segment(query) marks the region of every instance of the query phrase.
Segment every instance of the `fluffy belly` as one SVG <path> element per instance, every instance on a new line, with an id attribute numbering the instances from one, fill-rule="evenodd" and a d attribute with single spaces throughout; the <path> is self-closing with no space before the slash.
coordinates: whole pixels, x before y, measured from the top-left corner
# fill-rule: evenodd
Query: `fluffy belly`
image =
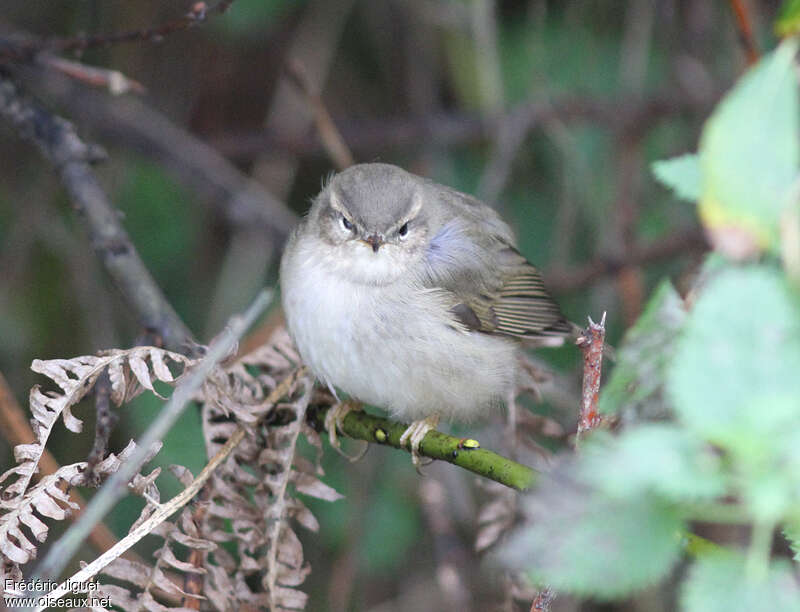
<path id="1" fill-rule="evenodd" d="M 396 285 L 377 287 L 345 283 L 335 279 L 305 274 L 300 282 L 283 285 L 283 298 L 289 329 L 304 360 L 319 379 L 361 401 L 386 409 L 396 418 L 416 420 L 437 412 L 448 420 L 468 420 L 487 410 L 501 399 L 514 383 L 516 368 L 515 344 L 511 340 L 455 329 L 440 294 L 418 287 Z"/>

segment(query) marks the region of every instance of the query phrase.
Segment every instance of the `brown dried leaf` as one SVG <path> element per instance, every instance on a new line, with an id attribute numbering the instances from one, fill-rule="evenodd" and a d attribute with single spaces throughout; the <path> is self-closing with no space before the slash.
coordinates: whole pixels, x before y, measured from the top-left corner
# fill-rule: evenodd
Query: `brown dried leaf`
<path id="1" fill-rule="evenodd" d="M 301 525 L 310 531 L 315 533 L 319 531 L 320 526 L 317 520 L 308 508 L 303 503 L 300 499 L 295 498 L 290 501 L 288 514 Z"/>
<path id="2" fill-rule="evenodd" d="M 336 501 L 344 497 L 334 489 L 317 478 L 307 473 L 293 472 L 291 479 L 295 486 L 296 490 L 300 493 L 331 502 Z"/>
<path id="3" fill-rule="evenodd" d="M 22 530 L 24 528 L 30 532 L 33 538 L 39 542 L 44 542 L 48 534 L 48 526 L 35 515 L 34 511 L 45 517 L 61 520 L 67 516 L 70 510 L 79 508 L 60 488 L 61 483 L 70 483 L 80 476 L 86 463 L 76 463 L 59 468 L 55 473 L 45 476 L 23 496 L 17 496 L 11 499 L 0 501 L 0 508 L 6 512 L 0 517 L 0 549 L 5 557 L 15 563 L 24 564 L 36 556 L 36 546 Z"/>
<path id="4" fill-rule="evenodd" d="M 204 567 L 200 567 L 188 562 L 179 560 L 174 554 L 170 547 L 164 545 L 158 552 L 158 558 L 164 563 L 183 572 L 190 573 L 204 574 L 208 572 Z"/>
<path id="5" fill-rule="evenodd" d="M 145 564 L 120 557 L 116 559 L 102 570 L 102 573 L 115 579 L 127 582 L 143 589 L 146 588 L 149 582 L 150 568 Z"/>
<path id="6" fill-rule="evenodd" d="M 273 592 L 272 598 L 274 602 L 276 610 L 281 610 L 294 611 L 304 609 L 307 603 L 308 597 L 305 593 L 295 589 L 280 586 L 276 586 Z"/>
<path id="7" fill-rule="evenodd" d="M 518 493 L 500 485 L 495 486 L 496 483 L 490 483 L 483 486 L 492 496 L 489 501 L 479 512 L 477 520 L 481 526 L 477 533 L 474 546 L 476 551 L 480 552 L 488 548 L 498 541 L 514 524 L 517 510 Z"/>
<path id="8" fill-rule="evenodd" d="M 498 541 L 502 534 L 506 532 L 510 526 L 499 521 L 497 522 L 490 523 L 478 530 L 474 544 L 476 552 L 482 552 Z"/>
<path id="9" fill-rule="evenodd" d="M 19 562 L 35 553 L 35 548 L 19 527 L 24 526 L 38 542 L 44 541 L 47 535 L 47 526 L 32 512 L 59 521 L 67 516 L 69 508 L 75 507 L 59 487 L 61 481 L 73 486 L 82 481 L 81 474 L 86 464 L 75 464 L 59 469 L 56 474 L 45 478 L 35 487 L 30 486 L 53 428 L 60 416 L 68 430 L 80 434 L 83 422 L 71 413 L 71 408 L 90 392 L 102 372 L 107 368 L 112 382 L 112 396 L 118 404 L 132 393 L 130 381 L 126 380 L 124 363 L 133 371 L 137 382 L 153 391 L 152 380 L 146 359 L 150 359 L 156 379 L 171 382 L 173 378 L 166 361 L 180 363 L 184 368 L 193 362 L 181 355 L 150 347 L 138 347 L 125 351 L 115 350 L 103 352 L 96 356 L 83 356 L 70 359 L 34 360 L 31 366 L 33 371 L 48 377 L 59 387 L 60 392 L 43 392 L 37 385 L 30 392 L 30 405 L 35 442 L 15 447 L 15 458 L 18 464 L 0 475 L 0 483 L 7 483 L 2 492 L 0 507 L 0 548 L 9 559 Z M 118 469 L 118 459 L 111 456 L 96 466 L 96 473 L 109 474 Z M 157 490 L 151 485 L 155 475 L 149 480 L 135 479 L 134 483 L 150 495 L 157 495 Z"/>
<path id="10" fill-rule="evenodd" d="M 96 591 L 97 597 L 107 597 L 113 605 L 124 610 L 137 610 L 137 598 L 133 596 L 128 589 L 120 586 L 108 584 L 100 584 Z"/>
<path id="11" fill-rule="evenodd" d="M 172 464 L 167 467 L 173 475 L 179 480 L 184 487 L 188 487 L 193 481 L 194 477 L 190 470 L 183 466 L 174 464 Z"/>
<path id="12" fill-rule="evenodd" d="M 208 575 L 204 583 L 204 591 L 210 602 L 216 610 L 227 610 L 231 608 L 231 602 L 235 601 L 235 590 L 227 572 L 222 567 L 214 565 L 208 565 Z"/>

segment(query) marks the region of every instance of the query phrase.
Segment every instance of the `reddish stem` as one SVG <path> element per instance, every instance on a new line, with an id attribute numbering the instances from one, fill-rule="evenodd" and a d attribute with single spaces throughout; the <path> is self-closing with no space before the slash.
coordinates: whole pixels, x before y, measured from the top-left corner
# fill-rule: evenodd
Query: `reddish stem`
<path id="1" fill-rule="evenodd" d="M 752 65 L 759 60 L 759 53 L 757 45 L 755 41 L 751 24 L 747 8 L 742 0 L 730 0 L 730 4 L 736 19 L 740 41 L 745 49 L 748 65 Z"/>
<path id="2" fill-rule="evenodd" d="M 604 313 L 600 323 L 594 323 L 590 318 L 588 327 L 577 342 L 583 353 L 584 366 L 581 409 L 578 424 L 578 437 L 585 431 L 591 430 L 601 424 L 602 419 L 597 410 L 601 376 L 603 349 L 604 345 L 606 313 Z"/>
<path id="3" fill-rule="evenodd" d="M 533 602 L 531 607 L 530 612 L 549 612 L 551 604 L 556 596 L 555 592 L 548 587 L 544 587 L 539 592 Z"/>

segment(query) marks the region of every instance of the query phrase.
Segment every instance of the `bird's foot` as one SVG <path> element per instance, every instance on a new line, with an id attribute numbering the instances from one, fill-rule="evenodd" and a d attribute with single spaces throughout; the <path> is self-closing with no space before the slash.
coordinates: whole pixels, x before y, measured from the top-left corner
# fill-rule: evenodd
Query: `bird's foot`
<path id="1" fill-rule="evenodd" d="M 365 454 L 368 448 L 368 443 L 365 442 L 364 447 L 360 452 L 353 456 L 349 455 L 342 450 L 340 442 L 338 438 L 338 432 L 343 431 L 343 420 L 351 411 L 362 410 L 362 405 L 358 402 L 351 400 L 337 403 L 329 408 L 325 416 L 324 425 L 328 433 L 330 445 L 340 454 L 352 462 L 360 460 Z"/>
<path id="2" fill-rule="evenodd" d="M 412 458 L 412 463 L 420 474 L 420 468 L 423 464 L 419 452 L 419 448 L 421 443 L 429 431 L 436 430 L 439 423 L 439 414 L 434 414 L 424 419 L 412 422 L 410 426 L 402 434 L 399 441 L 400 446 L 405 447 L 409 441 Z M 425 463 L 425 465 L 433 461 L 431 460 Z"/>

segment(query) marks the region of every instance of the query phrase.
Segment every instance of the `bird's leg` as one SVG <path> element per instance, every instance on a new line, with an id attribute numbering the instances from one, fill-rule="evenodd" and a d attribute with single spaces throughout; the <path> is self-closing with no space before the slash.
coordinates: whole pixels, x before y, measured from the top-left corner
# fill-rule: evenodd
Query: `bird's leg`
<path id="1" fill-rule="evenodd" d="M 523 392 L 530 392 L 535 402 L 541 402 L 543 398 L 540 385 L 546 383 L 552 379 L 552 375 L 544 369 L 532 361 L 528 356 L 523 353 L 520 356 L 518 361 L 520 378 L 517 382 L 515 392 L 518 395 Z"/>
<path id="2" fill-rule="evenodd" d="M 410 447 L 412 458 L 412 462 L 418 471 L 422 464 L 419 452 L 419 448 L 422 441 L 429 431 L 435 430 L 439 423 L 439 414 L 434 414 L 424 419 L 412 422 L 400 437 L 399 443 L 402 448 L 410 441 Z"/>
<path id="3" fill-rule="evenodd" d="M 353 400 L 346 401 L 337 403 L 329 408 L 325 416 L 324 425 L 328 433 L 329 441 L 332 448 L 352 462 L 360 460 L 364 455 L 368 448 L 368 443 L 365 443 L 363 450 L 354 456 L 347 455 L 341 448 L 341 444 L 338 438 L 337 430 L 343 430 L 343 421 L 349 412 L 362 409 L 361 403 Z"/>
<path id="4" fill-rule="evenodd" d="M 516 400 L 517 394 L 517 389 L 510 389 L 507 394 L 506 401 L 507 409 L 506 438 L 510 440 L 509 451 L 513 459 L 516 455 L 517 447 L 517 411 L 518 409 Z"/>

